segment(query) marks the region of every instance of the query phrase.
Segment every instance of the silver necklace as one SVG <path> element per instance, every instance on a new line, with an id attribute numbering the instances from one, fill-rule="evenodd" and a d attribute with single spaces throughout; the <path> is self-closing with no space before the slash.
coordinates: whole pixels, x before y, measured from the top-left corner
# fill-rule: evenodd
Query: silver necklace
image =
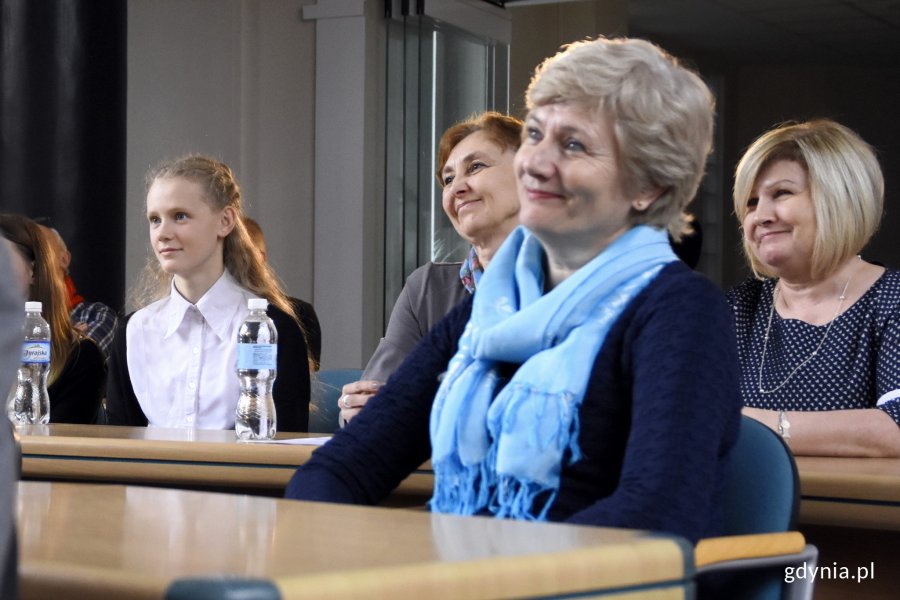
<path id="1" fill-rule="evenodd" d="M 776 392 L 786 385 L 797 372 L 815 357 L 827 338 L 831 328 L 839 315 L 845 299 L 847 290 L 853 277 L 853 271 L 848 278 L 839 297 L 839 302 L 837 308 L 833 317 L 827 326 L 822 338 L 813 352 L 796 366 L 789 374 L 786 379 L 774 388 L 767 390 L 763 389 L 763 370 L 772 323 L 774 314 L 778 291 L 778 283 L 773 287 L 771 308 L 764 340 L 764 344 L 758 372 L 758 391 L 762 394 L 768 394 Z"/>

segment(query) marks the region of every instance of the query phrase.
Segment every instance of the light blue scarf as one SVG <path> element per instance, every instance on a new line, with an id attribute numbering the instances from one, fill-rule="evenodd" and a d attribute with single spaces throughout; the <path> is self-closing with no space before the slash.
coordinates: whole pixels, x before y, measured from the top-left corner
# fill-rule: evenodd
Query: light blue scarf
<path id="1" fill-rule="evenodd" d="M 663 265 L 676 260 L 664 231 L 638 225 L 615 240 L 608 248 L 552 290 L 544 295 L 543 248 L 532 234 L 520 226 L 505 241 L 479 281 L 470 318 L 436 396 L 430 422 L 435 489 L 430 505 L 433 511 L 469 515 L 486 509 L 499 517 L 544 520 L 558 490 L 564 452 L 570 450 L 570 464 L 580 460 L 578 408 L 582 402 L 593 365 L 609 329 L 626 306 L 657 275 Z M 522 364 L 498 395 L 498 362 Z M 534 506 L 538 496 L 548 493 L 542 507 Z"/>

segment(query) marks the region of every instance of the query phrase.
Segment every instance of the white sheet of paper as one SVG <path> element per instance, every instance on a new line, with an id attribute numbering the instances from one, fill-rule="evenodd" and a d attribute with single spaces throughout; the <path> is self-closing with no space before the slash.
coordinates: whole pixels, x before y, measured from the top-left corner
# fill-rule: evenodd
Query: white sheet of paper
<path id="1" fill-rule="evenodd" d="M 331 439 L 331 436 L 324 436 L 320 437 L 300 438 L 283 439 L 261 440 L 242 440 L 243 443 L 284 444 L 291 445 L 304 445 L 319 446 L 324 445 L 327 441 Z"/>

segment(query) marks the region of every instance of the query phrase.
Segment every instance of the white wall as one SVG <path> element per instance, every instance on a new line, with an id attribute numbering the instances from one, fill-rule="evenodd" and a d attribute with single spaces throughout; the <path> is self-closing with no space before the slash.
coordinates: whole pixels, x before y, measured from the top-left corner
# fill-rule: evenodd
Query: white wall
<path id="1" fill-rule="evenodd" d="M 269 257 L 290 294 L 313 302 L 323 328 L 323 368 L 364 366 L 380 337 L 383 325 L 381 311 L 383 247 L 384 45 L 383 3 L 379 0 L 129 0 L 128 29 L 127 191 L 128 195 L 126 281 L 131 285 L 150 252 L 143 212 L 145 171 L 159 160 L 189 152 L 213 153 L 234 168 L 242 186 L 248 214 L 259 221 L 266 235 Z M 324 55 L 317 68 L 317 50 Z"/>
<path id="2" fill-rule="evenodd" d="M 301 9 L 315 0 L 130 0 L 128 6 L 127 212 L 126 281 L 131 284 L 149 252 L 143 208 L 144 197 L 143 178 L 148 168 L 162 159 L 190 152 L 203 152 L 218 156 L 235 170 L 243 189 L 247 213 L 257 219 L 265 231 L 270 258 L 291 295 L 313 299 L 313 155 L 315 38 L 315 24 L 302 19 Z"/>
<path id="3" fill-rule="evenodd" d="M 303 14 L 316 23 L 315 222 L 315 304 L 323 332 L 322 368 L 365 366 L 382 332 L 381 300 L 383 287 L 384 209 L 384 97 L 386 28 L 381 0 L 320 0 Z"/>

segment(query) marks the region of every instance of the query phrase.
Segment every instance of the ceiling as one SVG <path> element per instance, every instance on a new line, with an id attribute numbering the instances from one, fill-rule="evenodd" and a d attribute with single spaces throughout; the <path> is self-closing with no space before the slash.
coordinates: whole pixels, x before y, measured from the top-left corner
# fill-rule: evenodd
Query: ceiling
<path id="1" fill-rule="evenodd" d="M 825 62 L 830 63 L 900 65 L 900 0 L 628 0 L 630 35 L 647 37 L 674 51 L 683 48 L 732 62 L 753 63 L 766 62 Z M 506 7 L 536 3 L 541 0 L 505 0 Z"/>

